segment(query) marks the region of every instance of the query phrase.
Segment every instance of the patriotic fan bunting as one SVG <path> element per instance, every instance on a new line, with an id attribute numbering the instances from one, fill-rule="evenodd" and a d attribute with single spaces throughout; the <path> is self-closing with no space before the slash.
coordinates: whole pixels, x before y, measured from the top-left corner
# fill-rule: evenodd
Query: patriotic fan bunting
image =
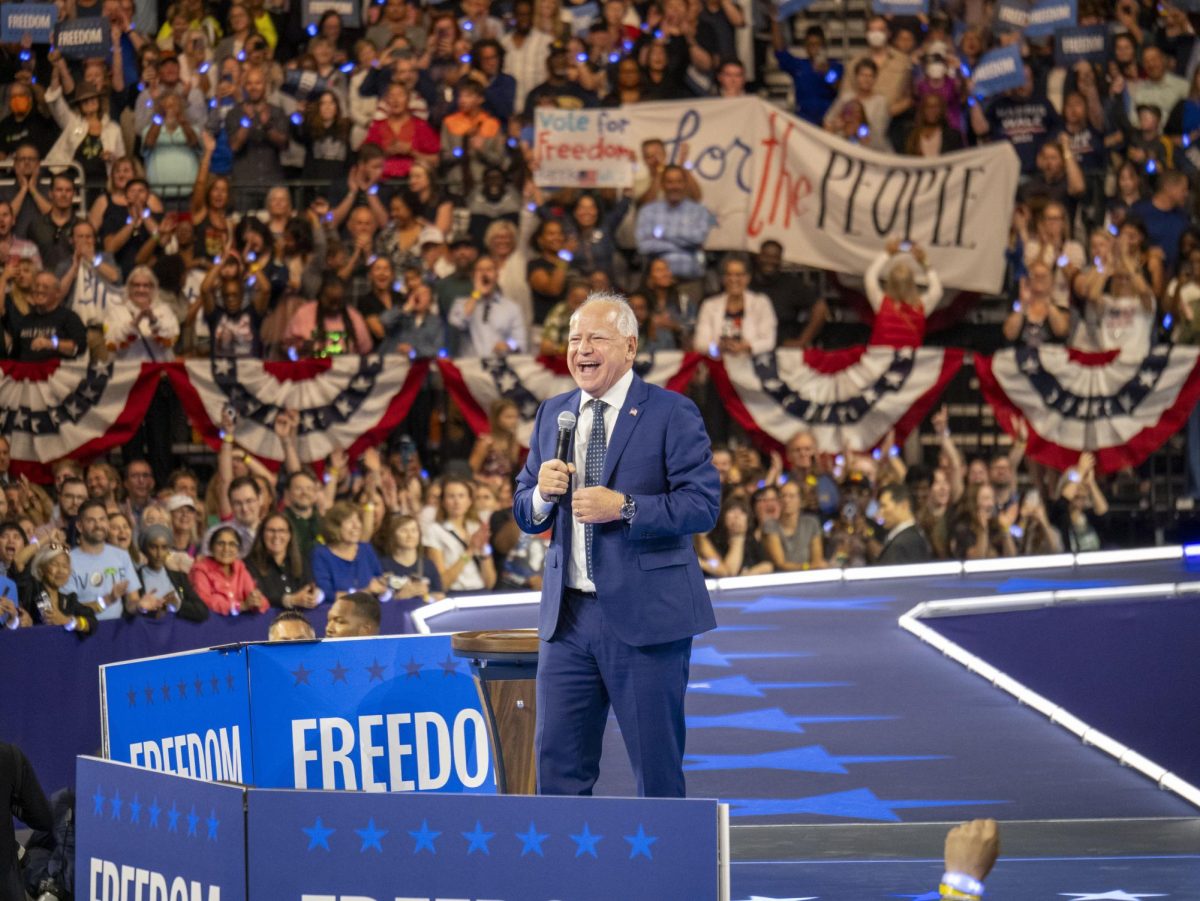
<path id="1" fill-rule="evenodd" d="M 406 357 L 386 357 L 377 354 L 298 362 L 268 363 L 255 359 L 192 361 L 171 371 L 173 385 L 191 421 L 213 447 L 219 446 L 219 427 L 225 407 L 230 405 L 237 415 L 237 441 L 266 462 L 282 462 L 283 448 L 272 427 L 279 412 L 285 409 L 299 412 L 298 447 L 302 462 L 322 461 L 334 448 L 345 449 L 353 456 L 385 437 L 406 416 L 429 368 L 428 361 L 411 361 Z"/>
<path id="2" fill-rule="evenodd" d="M 933 348 L 897 348 L 869 346 L 842 351 L 797 350 L 789 349 L 710 362 L 710 370 L 725 406 L 740 425 L 773 449 L 783 445 L 802 427 L 812 431 L 822 453 L 835 453 L 843 450 L 866 451 L 876 447 L 893 428 L 898 443 L 925 417 L 962 364 L 962 350 Z"/>
<path id="3" fill-rule="evenodd" d="M 519 407 L 521 422 L 517 436 L 522 445 L 527 447 L 537 409 L 541 401 L 575 388 L 563 359 L 512 355 L 505 357 L 471 358 L 453 360 L 439 359 L 438 363 L 447 392 L 462 411 L 468 425 L 478 434 L 488 431 L 488 409 L 500 397 L 512 400 Z M 635 359 L 634 371 L 648 383 L 678 391 L 686 387 L 701 359 L 699 355 L 665 350 L 656 354 L 641 354 Z"/>
<path id="4" fill-rule="evenodd" d="M 1074 465 L 1082 451 L 1092 452 L 1102 473 L 1138 465 L 1182 426 L 1200 397 L 1199 348 L 1159 344 L 1141 359 L 1113 353 L 1084 355 L 1060 346 L 1003 349 L 991 358 L 974 358 L 981 389 L 1003 427 L 1012 434 L 1017 420 L 1023 420 L 1029 429 L 1027 455 L 1036 461 L 1060 470 Z"/>
<path id="5" fill-rule="evenodd" d="M 147 413 L 159 376 L 157 364 L 100 362 L 83 359 L 74 361 L 49 361 L 42 363 L 0 363 L 0 432 L 11 441 L 12 475 L 24 475 L 32 481 L 49 482 L 51 478 L 48 463 L 67 456 L 85 460 L 131 439 Z"/>

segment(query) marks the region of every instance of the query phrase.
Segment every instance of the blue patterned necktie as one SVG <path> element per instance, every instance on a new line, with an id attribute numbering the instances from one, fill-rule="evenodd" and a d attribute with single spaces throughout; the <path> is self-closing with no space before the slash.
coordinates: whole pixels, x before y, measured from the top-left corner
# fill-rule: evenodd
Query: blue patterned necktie
<path id="1" fill-rule="evenodd" d="M 605 402 L 599 399 L 594 399 L 588 402 L 593 412 L 593 421 L 586 453 L 584 487 L 599 486 L 604 467 L 606 451 L 606 440 L 604 418 Z M 586 573 L 588 578 L 594 585 L 592 548 L 595 528 L 595 524 L 585 524 Z"/>

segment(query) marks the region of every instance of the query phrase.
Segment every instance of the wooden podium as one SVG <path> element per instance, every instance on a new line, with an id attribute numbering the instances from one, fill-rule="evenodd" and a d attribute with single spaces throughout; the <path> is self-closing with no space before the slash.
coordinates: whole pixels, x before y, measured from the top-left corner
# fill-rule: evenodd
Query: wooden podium
<path id="1" fill-rule="evenodd" d="M 455 656 L 468 659 L 486 716 L 498 791 L 503 794 L 536 795 L 536 764 L 534 744 L 536 711 L 535 683 L 539 650 L 537 629 L 459 632 L 452 635 L 452 648 Z"/>

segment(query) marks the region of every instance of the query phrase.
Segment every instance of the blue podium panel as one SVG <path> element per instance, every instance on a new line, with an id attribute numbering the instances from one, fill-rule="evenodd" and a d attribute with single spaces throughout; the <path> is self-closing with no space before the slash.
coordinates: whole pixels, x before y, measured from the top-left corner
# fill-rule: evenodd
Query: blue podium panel
<path id="1" fill-rule="evenodd" d="M 248 793 L 248 852 L 249 894 L 254 901 L 411 901 L 444 898 L 501 901 L 717 901 L 719 894 L 719 841 L 718 802 L 711 800 L 586 798 L 274 791 L 253 790 Z"/>
<path id="2" fill-rule="evenodd" d="M 76 869 L 75 897 L 84 901 L 131 901 L 135 899 L 219 899 L 223 901 L 246 901 L 244 789 L 201 781 L 82 756 L 77 760 Z"/>
<path id="3" fill-rule="evenodd" d="M 224 781 L 251 784 L 255 782 L 251 754 L 251 738 L 246 649 L 242 647 L 229 650 L 208 650 L 101 666 L 101 685 L 105 750 L 109 759 L 208 781 Z"/>
<path id="4" fill-rule="evenodd" d="M 272 788 L 344 789 L 377 792 L 393 791 L 494 793 L 495 783 L 485 719 L 468 663 L 452 655 L 449 635 L 351 639 L 250 646 L 249 660 L 256 786 Z"/>

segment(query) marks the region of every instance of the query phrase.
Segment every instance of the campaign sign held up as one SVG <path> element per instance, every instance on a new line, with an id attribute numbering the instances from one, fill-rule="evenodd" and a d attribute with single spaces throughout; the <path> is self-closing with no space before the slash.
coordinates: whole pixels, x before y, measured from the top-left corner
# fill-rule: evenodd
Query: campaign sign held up
<path id="1" fill-rule="evenodd" d="M 248 793 L 248 864 L 250 897 L 292 901 L 427 899 L 489 899 L 493 901 L 664 901 L 670 899 L 717 901 L 720 881 L 719 856 L 721 828 L 716 800 L 492 796 L 476 797 L 424 794 L 367 795 L 359 793 L 252 790 Z"/>
<path id="2" fill-rule="evenodd" d="M 51 43 L 58 17 L 56 4 L 6 3 L 0 4 L 0 43 L 20 43 L 27 34 L 33 44 L 47 44 Z"/>
<path id="3" fill-rule="evenodd" d="M 621 109 L 600 109 L 566 110 L 542 107 L 535 111 L 534 152 L 538 162 L 535 177 L 537 184 L 544 187 L 621 188 L 632 186 L 633 168 L 637 158 L 629 119 Z"/>
<path id="4" fill-rule="evenodd" d="M 109 759 L 208 781 L 254 782 L 245 648 L 230 650 L 208 650 L 101 666 L 102 723 L 105 753 Z"/>
<path id="5" fill-rule="evenodd" d="M 363 790 L 369 792 L 495 792 L 495 782 L 484 715 L 468 663 L 452 655 L 449 636 L 390 636 L 377 638 L 250 646 L 249 652 L 256 787 Z"/>
<path id="6" fill-rule="evenodd" d="M 66 57 L 78 59 L 97 58 L 107 58 L 111 48 L 111 26 L 106 18 L 89 17 L 61 23 L 58 27 L 54 45 Z"/>
<path id="7" fill-rule="evenodd" d="M 1000 0 L 995 9 L 993 20 L 993 30 L 998 33 L 1024 30 L 1029 21 L 1030 7 L 1029 0 Z"/>
<path id="8" fill-rule="evenodd" d="M 871 8 L 876 15 L 894 15 L 909 16 L 924 15 L 928 13 L 929 5 L 928 0 L 871 0 Z"/>
<path id="9" fill-rule="evenodd" d="M 356 28 L 361 24 L 359 5 L 362 5 L 354 0 L 303 0 L 302 7 L 302 16 L 304 24 L 316 24 L 326 12 L 332 11 L 338 14 L 345 27 Z"/>
<path id="10" fill-rule="evenodd" d="M 1028 38 L 1039 38 L 1054 35 L 1057 29 L 1075 25 L 1077 20 L 1077 0 L 1037 0 L 1030 11 L 1029 19 L 1023 34 Z"/>
<path id="11" fill-rule="evenodd" d="M 1014 44 L 992 50 L 982 56 L 974 69 L 974 86 L 977 94 L 985 98 L 1024 85 L 1024 64 L 1020 52 L 1020 45 Z"/>
<path id="12" fill-rule="evenodd" d="M 1095 25 L 1060 28 L 1055 31 L 1055 61 L 1058 66 L 1069 67 L 1081 61 L 1097 64 L 1105 61 L 1108 54 L 1108 29 L 1106 25 Z"/>
<path id="13" fill-rule="evenodd" d="M 244 790 L 239 787 L 219 785 L 81 756 L 76 767 L 77 798 L 75 828 L 76 898 L 85 901 L 173 901 L 246 901 Z M 280 897 L 269 892 L 261 897 Z"/>

